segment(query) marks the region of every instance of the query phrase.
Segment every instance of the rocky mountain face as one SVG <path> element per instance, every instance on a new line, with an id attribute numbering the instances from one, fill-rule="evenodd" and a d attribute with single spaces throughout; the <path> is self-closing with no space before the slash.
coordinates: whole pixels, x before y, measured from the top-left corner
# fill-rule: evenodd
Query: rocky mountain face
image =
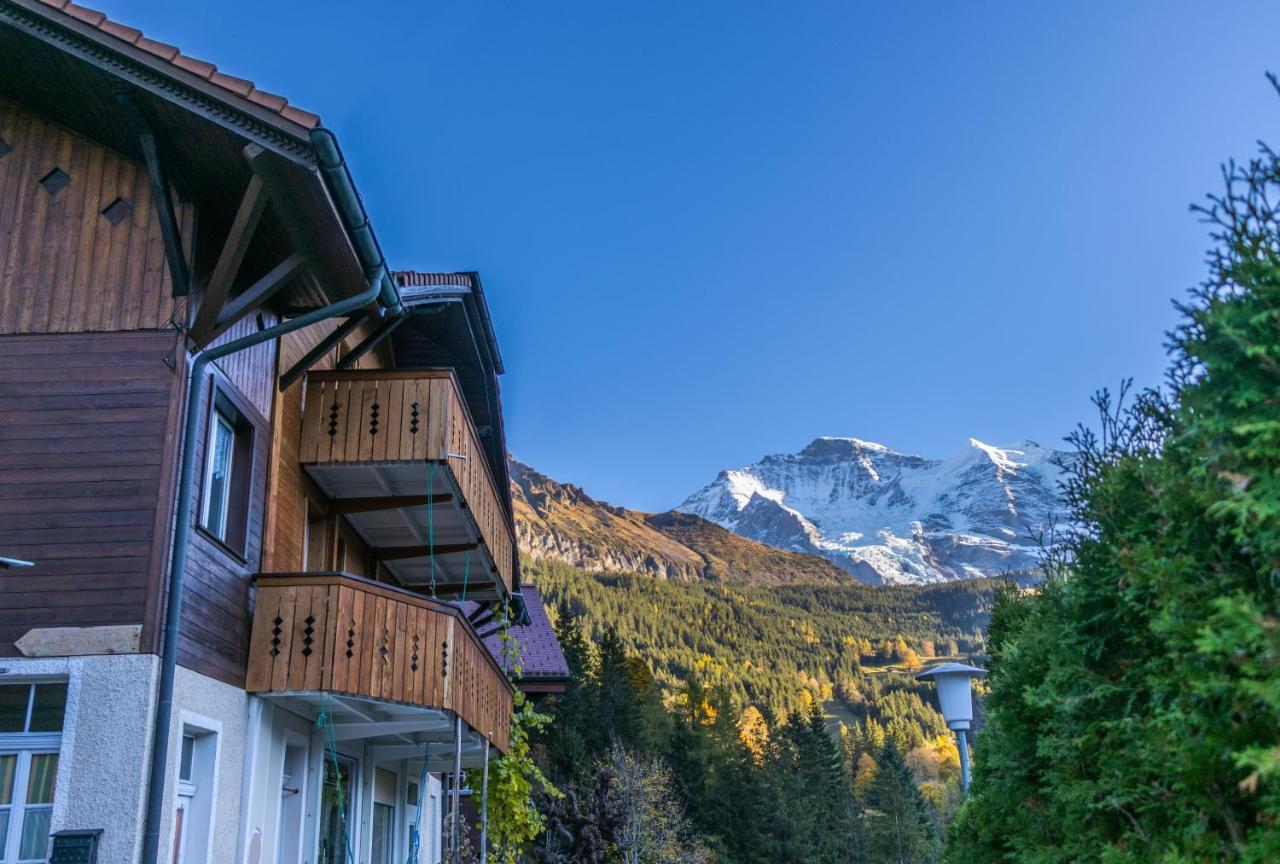
<path id="1" fill-rule="evenodd" d="M 752 465 L 725 471 L 678 506 L 677 511 L 701 517 L 738 534 L 781 549 L 822 556 L 867 583 L 921 583 L 1031 571 L 1036 567 L 1040 536 L 1047 533 L 1059 508 L 1057 458 L 1064 454 L 1026 441 L 998 448 L 973 439 L 946 460 L 896 452 L 880 444 L 849 438 L 821 437 L 797 453 L 767 456 Z"/>
<path id="2" fill-rule="evenodd" d="M 699 516 L 680 513 L 650 514 L 614 506 L 592 498 L 578 486 L 558 482 L 513 459 L 509 463 L 518 545 L 523 556 L 559 560 L 588 571 L 636 572 L 674 581 L 711 580 L 753 585 L 773 585 L 794 582 L 835 584 L 848 581 L 848 575 L 824 558 L 781 550 L 737 535 Z"/>

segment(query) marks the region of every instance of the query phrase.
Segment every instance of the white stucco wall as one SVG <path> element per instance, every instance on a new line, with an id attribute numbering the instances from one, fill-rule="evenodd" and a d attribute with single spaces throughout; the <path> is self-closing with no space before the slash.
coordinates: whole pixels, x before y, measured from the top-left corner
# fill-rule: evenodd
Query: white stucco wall
<path id="1" fill-rule="evenodd" d="M 149 654 L 53 658 L 15 658 L 0 660 L 0 683 L 42 678 L 65 678 L 68 682 L 68 699 L 64 719 L 52 830 L 103 829 L 98 861 L 123 864 L 139 860 L 146 799 L 145 795 L 159 658 Z M 169 800 L 174 800 L 182 723 L 189 722 L 218 733 L 218 740 L 209 863 L 236 860 L 248 695 L 242 691 L 179 666 L 175 683 L 175 710 L 171 736 Z M 161 861 L 171 860 L 172 812 L 171 808 L 162 827 Z"/>
<path id="2" fill-rule="evenodd" d="M 60 658 L 6 659 L 0 662 L 2 683 L 38 677 L 67 678 L 68 692 L 51 829 L 103 829 L 99 854 L 100 862 L 134 862 L 139 852 L 152 715 L 158 658 L 152 654 Z"/>

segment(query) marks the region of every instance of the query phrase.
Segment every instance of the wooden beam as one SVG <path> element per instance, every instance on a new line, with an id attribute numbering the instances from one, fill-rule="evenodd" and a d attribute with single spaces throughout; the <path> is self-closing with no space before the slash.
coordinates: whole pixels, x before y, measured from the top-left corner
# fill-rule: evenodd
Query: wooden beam
<path id="1" fill-rule="evenodd" d="M 152 193 L 153 205 L 159 218 L 164 248 L 171 279 L 173 296 L 186 296 L 189 292 L 189 274 L 176 214 L 154 134 L 148 130 L 140 133 L 140 142 L 148 172 Z"/>
<path id="2" fill-rule="evenodd" d="M 197 344 L 207 344 L 228 299 L 233 281 L 239 270 L 268 202 L 262 178 L 255 173 L 251 177 L 212 274 L 205 287 L 190 335 Z"/>
<path id="3" fill-rule="evenodd" d="M 209 337 L 209 341 L 215 339 L 245 315 L 261 306 L 307 266 L 306 258 L 300 253 L 294 253 L 283 261 L 225 305 L 217 320 Z"/>
<path id="4" fill-rule="evenodd" d="M 454 500 L 450 493 L 439 493 L 432 495 L 386 496 L 337 499 L 331 502 L 330 510 L 339 514 L 346 514 L 405 508 L 423 507 L 429 504 L 446 504 Z"/>
<path id="5" fill-rule="evenodd" d="M 313 365 L 351 332 L 363 322 L 364 316 L 354 315 L 349 317 L 316 345 L 292 367 L 280 377 L 279 388 L 282 392 L 287 389 Z"/>
<path id="6" fill-rule="evenodd" d="M 473 551 L 479 548 L 479 543 L 463 543 L 461 544 L 438 544 L 433 547 L 429 545 L 420 545 L 397 547 L 386 547 L 373 550 L 374 556 L 380 561 L 391 561 L 427 557 L 433 554 L 442 555 Z"/>

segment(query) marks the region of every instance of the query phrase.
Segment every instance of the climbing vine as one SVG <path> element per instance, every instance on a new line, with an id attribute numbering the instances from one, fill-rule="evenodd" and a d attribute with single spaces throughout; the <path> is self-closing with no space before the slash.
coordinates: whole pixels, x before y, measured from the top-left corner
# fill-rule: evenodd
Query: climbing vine
<path id="1" fill-rule="evenodd" d="M 537 711 L 535 705 L 517 688 L 513 698 L 513 712 L 507 753 L 490 761 L 487 796 L 488 842 L 498 864 L 517 864 L 524 850 L 543 830 L 544 818 L 532 799 L 536 790 L 555 798 L 563 795 L 545 776 L 532 757 L 529 742 L 530 733 L 550 723 L 550 717 Z M 514 681 L 520 677 L 522 670 L 519 646 L 509 632 L 510 610 L 504 605 L 500 612 L 503 666 L 509 679 Z M 467 783 L 474 791 L 484 788 L 482 771 L 468 771 Z"/>

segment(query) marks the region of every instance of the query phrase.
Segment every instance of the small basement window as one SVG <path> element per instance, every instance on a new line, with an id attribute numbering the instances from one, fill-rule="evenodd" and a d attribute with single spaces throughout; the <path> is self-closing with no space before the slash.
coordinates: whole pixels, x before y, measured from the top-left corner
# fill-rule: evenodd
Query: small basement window
<path id="1" fill-rule="evenodd" d="M 203 530 L 239 556 L 245 551 L 253 461 L 253 427 L 222 392 L 214 396 L 206 448 L 200 524 Z"/>

